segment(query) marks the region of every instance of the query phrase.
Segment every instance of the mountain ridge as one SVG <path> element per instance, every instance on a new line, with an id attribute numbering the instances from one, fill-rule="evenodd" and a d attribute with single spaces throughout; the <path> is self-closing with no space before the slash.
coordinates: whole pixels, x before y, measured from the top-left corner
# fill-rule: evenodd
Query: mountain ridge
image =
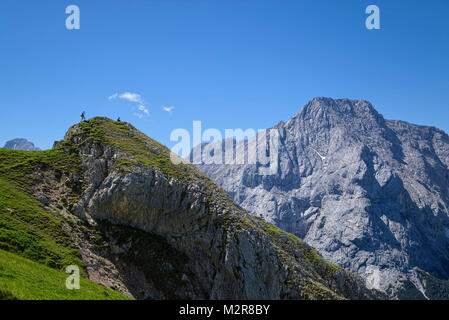
<path id="1" fill-rule="evenodd" d="M 403 121 L 384 119 L 369 102 L 362 100 L 315 98 L 308 103 L 288 121 L 282 121 L 266 131 L 278 130 L 280 138 L 277 172 L 272 175 L 262 176 L 258 174 L 258 165 L 206 165 L 198 159 L 193 159 L 199 168 L 216 181 L 243 207 L 256 216 L 261 216 L 281 228 L 298 236 L 317 249 L 327 259 L 360 275 L 367 280 L 368 286 L 388 292 L 394 297 L 401 295 L 402 284 L 411 279 L 415 288 L 424 297 L 423 283 L 414 270 L 415 267 L 447 279 L 448 272 L 445 262 L 449 256 L 446 244 L 448 240 L 446 229 L 448 225 L 449 189 L 449 137 L 443 131 L 433 127 L 413 125 Z M 217 148 L 226 149 L 219 141 L 208 145 L 208 152 Z M 256 144 L 257 136 L 244 142 L 246 151 L 249 144 Z"/>

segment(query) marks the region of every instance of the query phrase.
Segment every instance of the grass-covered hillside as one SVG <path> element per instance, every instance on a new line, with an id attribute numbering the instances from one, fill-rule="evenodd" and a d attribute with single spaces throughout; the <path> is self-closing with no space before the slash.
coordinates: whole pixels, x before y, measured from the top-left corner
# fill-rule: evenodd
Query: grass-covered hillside
<path id="1" fill-rule="evenodd" d="M 119 149 L 125 156 L 117 161 L 116 166 L 125 169 L 133 166 L 137 163 L 159 169 L 167 176 L 172 176 L 185 181 L 200 178 L 220 192 L 222 197 L 226 198 L 225 193 L 212 183 L 196 168 L 187 164 L 174 165 L 171 161 L 169 150 L 154 140 L 142 134 L 126 123 L 112 121 L 105 118 L 95 118 L 72 127 L 69 131 L 73 138 L 82 137 L 79 141 L 62 140 L 56 143 L 55 149 L 42 151 L 24 151 L 0 149 L 0 251 L 0 299 L 122 299 L 127 297 L 90 282 L 87 278 L 85 264 L 81 258 L 79 243 L 75 243 L 72 231 L 73 221 L 66 217 L 71 215 L 73 205 L 78 202 L 84 189 L 82 168 L 79 152 L 81 147 L 89 143 L 99 144 Z M 165 276 L 173 274 L 173 270 L 165 270 L 163 259 L 169 250 L 147 261 L 138 261 L 146 266 L 143 271 L 146 277 L 153 278 L 153 285 L 162 288 L 170 298 L 170 289 L 165 288 L 173 279 L 160 280 Z M 76 265 L 80 267 L 82 277 L 81 290 L 64 290 L 66 275 L 64 271 L 67 265 Z M 94 233 L 94 237 L 88 235 L 87 240 L 100 247 L 105 244 L 104 227 L 98 228 L 82 224 L 75 227 L 87 233 Z M 142 237 L 142 233 L 128 228 L 127 234 L 137 238 L 136 243 L 144 241 L 151 235 Z M 77 133 L 72 132 L 72 128 L 82 128 Z M 152 275 L 148 274 L 147 267 L 151 265 Z M 154 252 L 154 241 L 151 249 L 144 252 Z M 167 246 L 160 240 L 157 246 Z M 140 260 L 147 256 L 140 254 Z"/>
<path id="2" fill-rule="evenodd" d="M 63 176 L 78 174 L 80 169 L 78 156 L 75 149 L 71 154 L 61 149 L 33 152 L 0 149 L 0 251 L 0 299 L 123 299 L 128 297 L 98 285 L 88 280 L 80 254 L 70 235 L 64 227 L 64 219 L 60 212 L 70 206 L 69 202 L 74 202 L 78 196 L 77 185 L 69 185 L 62 188 L 54 183 L 62 180 Z M 68 265 L 78 265 L 81 270 L 82 281 L 80 290 L 65 290 L 65 279 L 69 276 L 63 272 Z M 36 199 L 46 194 L 48 198 L 55 196 L 53 206 L 45 205 Z"/>
<path id="3" fill-rule="evenodd" d="M 84 278 L 80 279 L 80 290 L 68 290 L 65 285 L 68 274 L 58 270 L 19 256 L 15 254 L 0 250 L 0 299 L 15 300 L 127 300 L 129 298 L 122 294 L 96 284 Z"/>

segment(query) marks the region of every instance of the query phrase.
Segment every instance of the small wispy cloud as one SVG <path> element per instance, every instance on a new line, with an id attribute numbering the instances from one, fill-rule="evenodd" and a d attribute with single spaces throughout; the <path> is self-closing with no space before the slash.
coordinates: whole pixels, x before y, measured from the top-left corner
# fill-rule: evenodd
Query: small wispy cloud
<path id="1" fill-rule="evenodd" d="M 173 113 L 171 112 L 176 108 L 173 106 L 167 107 L 163 106 L 162 109 L 167 112 L 169 113 Z"/>
<path id="2" fill-rule="evenodd" d="M 126 92 L 122 93 L 115 93 L 112 95 L 108 97 L 108 100 L 120 99 L 128 101 L 137 104 L 137 110 L 139 111 L 133 114 L 135 115 L 141 119 L 144 116 L 149 116 L 150 114 L 149 110 L 148 109 L 145 105 L 145 104 L 144 100 L 140 94 L 136 93 L 129 92 Z"/>
<path id="3" fill-rule="evenodd" d="M 116 93 L 108 97 L 108 100 L 112 100 L 118 98 L 118 93 Z"/>
<path id="4" fill-rule="evenodd" d="M 143 105 L 139 105 L 138 110 L 142 112 L 147 115 L 149 115 L 149 110 Z"/>
<path id="5" fill-rule="evenodd" d="M 140 94 L 128 92 L 126 92 L 119 95 L 118 94 L 118 98 L 141 104 L 143 104 L 143 100 Z"/>
<path id="6" fill-rule="evenodd" d="M 136 103 L 143 104 L 143 100 L 141 95 L 137 93 L 125 92 L 125 93 L 118 94 L 120 93 L 115 93 L 107 98 L 110 100 L 117 99 L 121 99 Z"/>

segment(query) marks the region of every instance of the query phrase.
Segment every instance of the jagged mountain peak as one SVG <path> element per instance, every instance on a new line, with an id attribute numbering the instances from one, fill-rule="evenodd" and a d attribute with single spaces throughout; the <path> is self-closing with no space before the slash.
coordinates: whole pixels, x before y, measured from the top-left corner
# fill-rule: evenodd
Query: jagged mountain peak
<path id="1" fill-rule="evenodd" d="M 301 113 L 307 114 L 315 112 L 319 110 L 330 111 L 343 114 L 349 114 L 353 115 L 358 114 L 363 114 L 370 113 L 377 114 L 377 112 L 369 101 L 363 100 L 358 100 L 345 98 L 339 99 L 335 99 L 327 97 L 315 97 L 310 101 L 302 108 Z"/>
<path id="2" fill-rule="evenodd" d="M 290 120 L 286 122 L 286 126 L 294 125 L 298 125 L 299 122 L 310 122 L 310 125 L 317 126 L 317 129 L 324 125 L 333 127 L 338 126 L 345 126 L 350 127 L 352 122 L 356 121 L 360 122 L 361 121 L 370 126 L 376 125 L 381 126 L 384 124 L 384 118 L 375 109 L 371 103 L 365 100 L 352 100 L 347 98 L 339 99 L 335 99 L 324 97 L 316 97 L 310 101 L 294 116 Z"/>
<path id="3" fill-rule="evenodd" d="M 387 291 L 394 297 L 404 297 L 403 287 L 413 288 L 421 297 L 429 293 L 423 284 L 422 272 L 416 273 L 415 268 L 438 275 L 445 280 L 449 274 L 449 166 L 449 138 L 443 131 L 430 127 L 415 125 L 402 121 L 392 121 L 384 119 L 369 102 L 362 100 L 315 98 L 305 105 L 301 111 L 285 123 L 281 122 L 274 127 L 280 132 L 281 139 L 276 173 L 260 177 L 256 166 L 248 164 L 226 166 L 199 164 L 199 168 L 216 181 L 233 196 L 234 200 L 251 213 L 274 223 L 282 229 L 302 237 L 328 259 L 363 276 L 371 287 Z"/>

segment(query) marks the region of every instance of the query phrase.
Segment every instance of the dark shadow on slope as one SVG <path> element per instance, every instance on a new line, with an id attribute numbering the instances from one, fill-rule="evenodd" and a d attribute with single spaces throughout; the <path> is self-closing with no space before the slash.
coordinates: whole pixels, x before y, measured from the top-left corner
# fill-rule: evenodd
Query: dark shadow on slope
<path id="1" fill-rule="evenodd" d="M 415 204 L 400 177 L 393 173 L 388 181 L 384 186 L 380 186 L 375 177 L 373 158 L 374 154 L 366 148 L 363 152 L 362 157 L 368 168 L 367 173 L 362 184 L 369 187 L 367 191 L 372 204 L 367 210 L 369 214 L 371 226 L 374 230 L 376 237 L 355 244 L 362 250 L 372 250 L 380 249 L 387 250 L 396 249 L 406 252 L 409 257 L 409 261 L 403 261 L 405 268 L 417 267 L 446 280 L 449 276 L 449 242 L 447 238 L 443 237 L 431 239 L 435 226 L 449 223 L 441 219 L 441 215 L 435 216 L 429 207 L 420 208 Z M 382 218 L 383 217 L 389 221 L 400 225 L 407 234 L 403 238 L 414 239 L 406 243 L 400 243 Z M 446 246 L 438 242 L 446 242 Z"/>

